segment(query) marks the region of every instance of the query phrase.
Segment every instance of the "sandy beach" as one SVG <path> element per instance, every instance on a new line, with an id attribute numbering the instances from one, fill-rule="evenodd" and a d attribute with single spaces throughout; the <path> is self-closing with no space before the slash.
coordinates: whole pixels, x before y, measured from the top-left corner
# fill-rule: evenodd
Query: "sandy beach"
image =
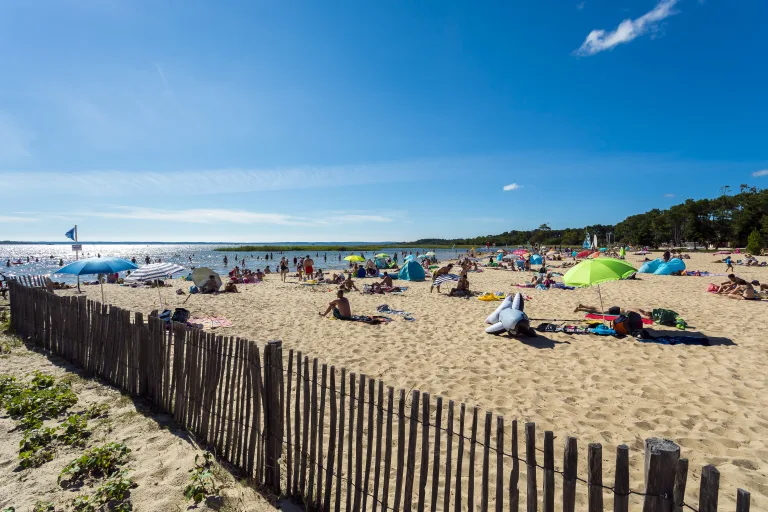
<path id="1" fill-rule="evenodd" d="M 602 442 L 607 480 L 612 479 L 612 460 L 616 445 L 627 444 L 631 450 L 632 484 L 642 482 L 642 442 L 650 436 L 667 437 L 679 443 L 691 466 L 687 496 L 698 498 L 699 472 L 704 464 L 714 463 L 721 472 L 720 506 L 732 508 L 738 486 L 752 492 L 753 507 L 765 506 L 768 495 L 768 391 L 765 374 L 768 356 L 764 347 L 764 320 L 768 312 L 768 302 L 731 300 L 705 292 L 709 282 L 722 282 L 726 277 L 686 277 L 641 275 L 639 280 L 607 283 L 601 286 L 604 305 L 649 309 L 660 307 L 676 310 L 689 324 L 689 332 L 709 337 L 712 346 L 671 346 L 590 335 L 545 334 L 531 340 L 485 335 L 483 320 L 499 303 L 448 297 L 446 293 L 429 292 L 430 283 L 400 282 L 409 288 L 401 295 L 348 294 L 354 314 L 374 315 L 379 304 L 410 312 L 416 320 L 410 323 L 393 314 L 393 322 L 378 327 L 318 317 L 335 294 L 335 286 L 300 286 L 295 276 L 282 284 L 278 275 L 269 275 L 263 283 L 238 286 L 239 294 L 176 296 L 176 288 L 188 289 L 189 283 L 177 279 L 161 291 L 166 307 L 187 307 L 194 316 L 226 317 L 234 325 L 215 329 L 223 335 L 238 335 L 261 343 L 273 339 L 283 340 L 285 350 L 296 349 L 330 364 L 380 379 L 396 388 L 417 389 L 523 421 L 535 421 L 540 431 L 554 430 L 556 453 L 561 454 L 566 436 L 575 435 L 581 443 Z M 525 306 L 534 326 L 539 319 L 580 320 L 584 314 L 572 312 L 579 303 L 599 306 L 597 289 L 551 290 L 518 289 L 513 285 L 529 281 L 532 274 L 488 269 L 469 275 L 471 290 L 483 292 L 522 292 L 532 298 Z M 158 290 L 104 285 L 107 302 L 145 314 L 158 307 Z M 720 257 L 709 254 L 692 254 L 687 268 L 724 274 L 725 265 L 713 262 Z M 748 280 L 768 281 L 768 268 L 736 267 L 736 274 Z M 100 299 L 99 286 L 85 286 L 89 299 Z M 654 333 L 681 334 L 677 329 L 653 325 Z M 638 268 L 643 257 L 628 255 L 627 260 Z M 357 280 L 358 287 L 373 280 Z"/>

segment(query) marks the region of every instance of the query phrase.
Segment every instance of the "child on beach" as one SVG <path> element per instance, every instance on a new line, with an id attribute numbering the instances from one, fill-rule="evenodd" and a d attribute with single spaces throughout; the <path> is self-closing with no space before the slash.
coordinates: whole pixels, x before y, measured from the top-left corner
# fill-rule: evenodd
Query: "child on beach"
<path id="1" fill-rule="evenodd" d="M 724 261 L 726 264 L 727 265 L 726 272 L 730 271 L 734 271 L 734 268 L 732 264 L 732 260 L 730 255 L 727 255 Z"/>

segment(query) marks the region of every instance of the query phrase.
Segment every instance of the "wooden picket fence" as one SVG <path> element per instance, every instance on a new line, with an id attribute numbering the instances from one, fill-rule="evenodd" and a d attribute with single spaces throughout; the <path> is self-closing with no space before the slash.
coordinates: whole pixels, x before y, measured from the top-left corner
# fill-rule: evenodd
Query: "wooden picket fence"
<path id="1" fill-rule="evenodd" d="M 698 506 L 685 502 L 688 463 L 674 442 L 650 438 L 645 444 L 645 480 L 641 486 L 630 487 L 629 447 L 618 446 L 615 456 L 604 454 L 616 463 L 610 481 L 604 481 L 602 446 L 594 443 L 587 446 L 586 478 L 579 475 L 579 447 L 575 437 L 565 438 L 562 469 L 555 467 L 554 433 L 546 431 L 540 448 L 534 422 L 522 426 L 524 442 L 518 438 L 518 422 L 419 391 L 396 390 L 380 381 L 330 366 L 291 349 L 285 355 L 280 341 L 269 341 L 263 348 L 243 338 L 220 336 L 178 323 L 168 326 L 161 320 L 78 297 L 60 296 L 11 281 L 11 323 L 16 332 L 26 340 L 83 367 L 90 374 L 101 378 L 135 396 L 148 398 L 194 434 L 220 458 L 237 467 L 247 479 L 269 491 L 304 504 L 306 509 L 330 511 L 386 510 L 501 511 L 553 512 L 558 501 L 563 512 L 641 509 L 645 512 L 717 511 L 720 472 L 712 465 L 702 468 Z M 736 512 L 748 512 L 751 494 L 739 488 L 736 499 Z"/>

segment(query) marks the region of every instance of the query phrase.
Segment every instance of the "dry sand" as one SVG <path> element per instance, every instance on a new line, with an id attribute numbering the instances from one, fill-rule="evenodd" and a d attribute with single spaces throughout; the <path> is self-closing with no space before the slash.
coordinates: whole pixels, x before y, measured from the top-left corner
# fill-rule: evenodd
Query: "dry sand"
<path id="1" fill-rule="evenodd" d="M 377 326 L 343 322 L 317 316 L 334 296 L 334 286 L 301 287 L 294 276 L 284 285 L 277 275 L 269 275 L 264 283 L 238 286 L 241 293 L 190 297 L 185 306 L 196 316 L 224 316 L 235 325 L 216 330 L 222 334 L 243 336 L 261 343 L 271 339 L 283 339 L 285 350 L 296 349 L 330 364 L 381 379 L 397 388 L 418 389 L 524 421 L 536 421 L 539 431 L 554 430 L 556 454 L 561 454 L 566 435 L 577 436 L 584 450 L 588 442 L 602 442 L 607 482 L 611 482 L 614 448 L 623 442 L 631 447 L 632 488 L 642 487 L 642 440 L 655 435 L 678 441 L 690 463 L 687 502 L 697 503 L 700 469 L 704 464 L 714 463 L 721 472 L 721 508 L 733 508 L 737 486 L 751 491 L 753 507 L 768 507 L 768 403 L 766 371 L 765 321 L 768 316 L 768 302 L 734 301 L 705 292 L 708 282 L 722 282 L 725 278 L 642 275 L 640 280 L 609 283 L 601 286 L 604 303 L 629 308 L 667 308 L 675 310 L 690 324 L 690 331 L 708 336 L 714 346 L 669 346 L 588 335 L 576 336 L 556 334 L 521 340 L 484 334 L 484 319 L 499 303 L 447 297 L 445 293 L 429 293 L 429 283 L 404 283 L 410 288 L 402 295 L 349 295 L 354 314 L 373 315 L 379 303 L 411 312 L 417 321 L 407 322 L 395 315 L 393 323 Z M 579 303 L 598 305 L 596 288 L 574 290 L 521 290 L 532 297 L 525 309 L 532 319 L 580 319 L 573 309 Z M 107 302 L 145 313 L 158 307 L 157 289 L 130 289 L 113 285 L 105 286 Z M 471 289 L 486 292 L 515 292 L 514 284 L 528 281 L 532 274 L 487 270 L 469 275 Z M 693 254 L 687 268 L 723 273 L 726 265 L 712 262 L 720 256 Z M 179 307 L 187 297 L 173 294 L 177 288 L 187 288 L 189 284 L 175 279 L 171 288 L 162 289 L 163 299 L 170 307 Z M 737 267 L 736 275 L 768 282 L 768 268 Z M 85 288 L 90 299 L 100 299 L 99 288 L 95 286 Z M 628 261 L 639 268 L 641 257 L 629 255 Z M 656 332 L 681 333 L 674 329 L 657 326 Z M 160 444 L 145 449 L 169 450 Z M 372 280 L 357 280 L 359 286 Z"/>
<path id="2" fill-rule="evenodd" d="M 110 405 L 107 418 L 88 420 L 93 433 L 88 442 L 88 447 L 112 441 L 124 442 L 131 450 L 128 463 L 129 475 L 138 485 L 131 493 L 131 501 L 136 511 L 186 511 L 192 502 L 184 499 L 183 492 L 194 464 L 195 455 L 204 451 L 189 433 L 179 427 L 166 415 L 151 415 L 149 404 L 139 400 L 135 401 L 111 387 L 80 377 L 78 369 L 55 356 L 47 357 L 21 346 L 0 358 L 0 374 L 10 374 L 22 378 L 37 370 L 71 382 L 79 401 L 69 412 L 81 412 L 91 404 L 104 403 Z M 23 434 L 15 428 L 16 423 L 2 412 L 0 416 L 0 509 L 14 505 L 16 512 L 31 512 L 37 500 L 54 502 L 57 511 L 70 510 L 71 501 L 80 493 L 88 494 L 98 485 L 87 485 L 80 489 L 63 489 L 57 485 L 57 477 L 64 466 L 82 453 L 84 449 L 60 446 L 54 459 L 38 468 L 18 470 L 18 447 Z M 220 501 L 210 503 L 212 508 L 203 503 L 194 510 L 218 510 L 235 512 L 276 510 L 266 500 L 252 489 L 236 481 L 230 473 L 217 465 L 216 480 L 222 489 Z M 46 422 L 46 426 L 56 426 L 64 417 Z"/>

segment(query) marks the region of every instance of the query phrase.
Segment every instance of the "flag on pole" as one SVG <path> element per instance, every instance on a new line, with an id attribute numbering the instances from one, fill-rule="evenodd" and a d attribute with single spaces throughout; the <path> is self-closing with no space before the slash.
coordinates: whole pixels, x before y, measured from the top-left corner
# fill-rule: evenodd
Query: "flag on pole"
<path id="1" fill-rule="evenodd" d="M 73 228 L 65 233 L 65 236 L 69 238 L 74 241 L 75 239 L 75 232 L 76 228 L 73 227 Z"/>

